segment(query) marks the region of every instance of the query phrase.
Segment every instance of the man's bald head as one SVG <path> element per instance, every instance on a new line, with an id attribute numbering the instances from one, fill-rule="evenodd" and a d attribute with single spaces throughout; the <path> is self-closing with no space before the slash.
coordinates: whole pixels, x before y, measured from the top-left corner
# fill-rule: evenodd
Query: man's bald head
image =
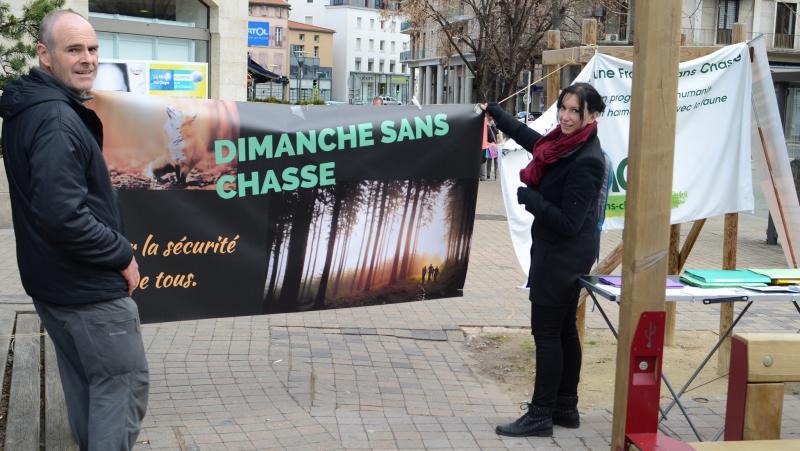
<path id="1" fill-rule="evenodd" d="M 53 31 L 56 23 L 61 18 L 68 15 L 77 16 L 85 21 L 86 19 L 78 13 L 70 9 L 66 9 L 62 10 L 58 10 L 50 12 L 45 16 L 40 24 L 38 36 L 38 41 L 49 48 L 53 48 L 54 40 L 54 35 Z"/>
<path id="2" fill-rule="evenodd" d="M 98 46 L 96 34 L 91 24 L 82 16 L 70 10 L 60 10 L 49 14 L 44 18 L 40 27 L 40 41 L 37 45 L 37 50 L 40 68 L 49 73 L 77 93 L 84 93 L 91 89 L 96 75 L 98 60 Z"/>

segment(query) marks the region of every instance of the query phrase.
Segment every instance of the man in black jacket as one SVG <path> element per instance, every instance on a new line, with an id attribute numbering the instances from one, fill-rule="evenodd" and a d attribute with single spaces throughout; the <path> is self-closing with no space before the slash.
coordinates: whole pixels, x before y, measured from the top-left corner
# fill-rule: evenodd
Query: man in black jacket
<path id="1" fill-rule="evenodd" d="M 149 374 L 140 330 L 138 308 L 130 296 L 139 282 L 138 267 L 129 242 L 124 236 L 121 212 L 102 154 L 102 125 L 97 116 L 83 105 L 95 79 L 98 61 L 98 43 L 92 26 L 81 15 L 62 9 L 43 18 L 37 46 L 40 67 L 8 85 L 0 100 L 0 114 L 3 118 L 2 136 L 3 160 L 9 181 L 19 269 L 22 282 L 55 346 L 72 431 L 82 450 L 128 450 L 135 442 L 147 404 Z"/>

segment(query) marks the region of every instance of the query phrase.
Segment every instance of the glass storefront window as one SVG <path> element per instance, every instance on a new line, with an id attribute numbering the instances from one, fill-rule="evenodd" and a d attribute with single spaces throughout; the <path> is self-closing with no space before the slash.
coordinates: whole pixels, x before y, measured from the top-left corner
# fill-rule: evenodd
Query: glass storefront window
<path id="1" fill-rule="evenodd" d="M 89 0 L 89 19 L 96 29 L 100 48 L 100 57 L 106 59 L 151 60 L 168 61 L 208 62 L 208 40 L 209 8 L 199 0 Z"/>
<path id="2" fill-rule="evenodd" d="M 91 16 L 103 17 L 107 15 L 119 20 L 142 21 L 162 23 L 179 26 L 185 26 L 199 28 L 208 28 L 208 7 L 198 0 L 89 0 L 89 11 Z"/>
<path id="3" fill-rule="evenodd" d="M 97 32 L 98 42 L 100 46 L 100 58 L 107 59 L 149 60 L 172 61 L 208 62 L 208 45 L 206 41 L 139 35 L 103 32 Z"/>

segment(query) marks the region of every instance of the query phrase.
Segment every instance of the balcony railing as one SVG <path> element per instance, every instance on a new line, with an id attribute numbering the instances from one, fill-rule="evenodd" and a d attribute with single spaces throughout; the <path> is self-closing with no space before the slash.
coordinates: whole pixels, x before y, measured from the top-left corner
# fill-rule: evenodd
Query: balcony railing
<path id="1" fill-rule="evenodd" d="M 733 42 L 732 35 L 732 30 L 722 29 L 682 29 L 681 33 L 685 34 L 687 45 L 701 46 L 728 45 Z M 800 51 L 800 37 L 792 34 L 776 33 L 763 33 L 768 51 Z M 763 34 L 761 33 L 747 33 L 746 38 L 751 39 Z"/>
<path id="2" fill-rule="evenodd" d="M 330 0 L 330 6 L 341 6 L 345 5 L 350 6 L 365 7 L 378 9 L 382 9 L 397 10 L 399 3 L 395 0 L 374 0 L 371 2 L 365 2 L 365 0 Z"/>
<path id="3" fill-rule="evenodd" d="M 730 45 L 732 42 L 732 29 L 717 29 L 716 38 L 716 44 L 725 45 Z"/>
<path id="4" fill-rule="evenodd" d="M 406 62 L 412 60 L 426 59 L 426 53 L 424 49 L 414 51 L 410 50 L 404 51 L 400 53 L 400 62 Z"/>
<path id="5" fill-rule="evenodd" d="M 779 33 L 775 33 L 773 43 L 774 48 L 779 49 L 793 49 L 797 48 L 795 44 L 796 38 L 794 35 Z"/>
<path id="6" fill-rule="evenodd" d="M 449 7 L 440 12 L 442 16 L 447 18 L 449 22 L 456 22 L 468 18 L 466 14 L 463 2 L 457 2 L 457 4 Z"/>

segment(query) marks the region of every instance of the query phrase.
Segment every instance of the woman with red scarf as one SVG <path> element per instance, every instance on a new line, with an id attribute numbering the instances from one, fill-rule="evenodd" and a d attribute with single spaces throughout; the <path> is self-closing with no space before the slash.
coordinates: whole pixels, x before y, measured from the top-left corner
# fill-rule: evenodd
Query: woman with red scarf
<path id="1" fill-rule="evenodd" d="M 602 97 L 590 84 L 577 83 L 563 90 L 558 100 L 558 125 L 544 137 L 515 119 L 496 104 L 490 104 L 484 108 L 494 119 L 498 128 L 534 155 L 530 164 L 519 173 L 524 186 L 518 189 L 518 202 L 534 215 L 532 230 L 531 267 L 529 273 L 530 299 L 532 304 L 531 323 L 536 349 L 536 370 L 534 392 L 525 414 L 514 422 L 497 426 L 495 433 L 508 436 L 551 436 L 554 424 L 569 428 L 579 428 L 577 388 L 580 374 L 581 350 L 575 322 L 579 290 L 578 278 L 589 272 L 596 258 L 599 245 L 598 211 L 606 172 L 606 162 L 597 134 L 597 118 L 606 109 Z"/>

